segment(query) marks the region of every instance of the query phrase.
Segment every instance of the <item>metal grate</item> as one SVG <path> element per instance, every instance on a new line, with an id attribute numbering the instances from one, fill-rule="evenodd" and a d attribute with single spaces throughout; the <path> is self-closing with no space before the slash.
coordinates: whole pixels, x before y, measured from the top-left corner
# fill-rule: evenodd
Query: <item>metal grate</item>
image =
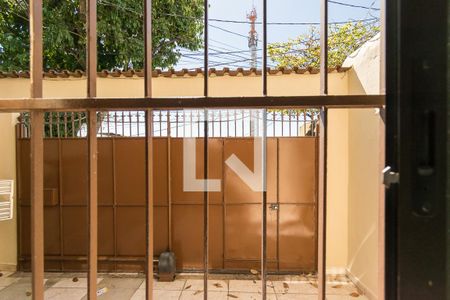
<path id="1" fill-rule="evenodd" d="M 153 110 L 153 137 L 204 137 L 205 110 L 190 109 L 188 110 Z M 318 109 L 285 109 L 283 110 L 270 110 L 267 114 L 267 137 L 290 137 L 317 136 Z M 225 109 L 221 110 L 208 110 L 208 137 L 248 137 L 255 136 L 254 120 L 261 121 L 261 115 L 252 109 Z M 145 137 L 145 111 L 115 111 L 98 113 L 98 137 Z M 87 138 L 87 120 L 86 113 L 78 112 L 53 112 L 45 114 L 44 129 L 45 138 Z M 23 112 L 19 118 L 20 138 L 30 138 L 30 121 L 29 114 Z"/>

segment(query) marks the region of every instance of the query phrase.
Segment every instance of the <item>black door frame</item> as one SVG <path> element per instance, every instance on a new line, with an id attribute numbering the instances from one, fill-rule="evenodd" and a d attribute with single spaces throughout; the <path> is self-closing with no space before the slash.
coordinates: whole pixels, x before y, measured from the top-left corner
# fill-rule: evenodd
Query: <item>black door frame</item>
<path id="1" fill-rule="evenodd" d="M 446 219 L 447 213 L 446 197 L 447 159 L 447 93 L 448 89 L 447 72 L 448 51 L 447 47 L 448 37 L 448 0 L 425 1 L 421 0 L 386 0 L 386 163 L 394 173 L 399 173 L 399 183 L 391 185 L 386 192 L 386 218 L 385 287 L 386 299 L 446 299 L 447 229 Z"/>

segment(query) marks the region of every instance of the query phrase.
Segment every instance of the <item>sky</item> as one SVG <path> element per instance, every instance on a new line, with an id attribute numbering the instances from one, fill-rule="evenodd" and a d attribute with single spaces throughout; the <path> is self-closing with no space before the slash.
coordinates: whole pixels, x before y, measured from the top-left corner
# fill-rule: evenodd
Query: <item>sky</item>
<path id="1" fill-rule="evenodd" d="M 250 24 L 220 22 L 212 19 L 240 21 L 249 21 L 245 18 L 254 5 L 258 15 L 258 21 L 262 21 L 262 0 L 209 0 L 210 5 L 209 50 L 210 67 L 220 68 L 225 67 L 250 67 L 250 55 L 247 37 L 250 28 Z M 312 23 L 320 21 L 320 0 L 268 0 L 268 22 L 281 23 L 292 22 L 296 23 L 303 22 Z M 331 1 L 329 5 L 329 22 L 340 22 L 345 21 L 378 18 L 380 5 L 379 0 L 334 0 L 345 4 L 376 8 L 372 11 L 365 8 L 344 6 Z M 268 43 L 282 42 L 306 32 L 310 29 L 310 25 L 284 25 L 268 24 Z M 183 56 L 175 68 L 194 68 L 203 66 L 202 51 L 193 52 L 183 50 Z M 260 39 L 258 49 L 262 47 L 262 25 L 257 25 L 257 30 Z M 262 57 L 262 51 L 258 52 L 258 58 Z M 227 54 L 222 52 L 234 52 Z"/>

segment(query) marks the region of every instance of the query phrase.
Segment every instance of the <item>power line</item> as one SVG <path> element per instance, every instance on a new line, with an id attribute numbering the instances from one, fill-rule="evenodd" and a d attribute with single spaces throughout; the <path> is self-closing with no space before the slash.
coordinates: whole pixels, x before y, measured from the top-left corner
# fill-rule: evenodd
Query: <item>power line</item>
<path id="1" fill-rule="evenodd" d="M 316 25 L 320 25 L 320 22 L 268 22 L 267 25 L 287 25 L 294 26 L 298 25 L 301 26 Z M 363 22 L 369 22 L 380 18 L 366 18 L 368 19 L 354 20 L 338 21 L 332 22 L 328 22 L 328 24 L 331 24 L 335 25 L 351 23 Z M 243 24 L 250 24 L 250 22 L 246 21 L 231 20 L 221 19 L 208 19 L 209 21 L 226 23 Z M 256 24 L 262 24 L 262 22 L 256 22 Z M 208 24 L 212 27 L 213 25 Z M 172 15 L 175 16 L 177 15 Z"/>
<path id="2" fill-rule="evenodd" d="M 228 47 L 232 49 L 239 50 L 243 50 L 232 45 L 227 44 L 223 42 L 216 40 L 212 38 L 209 38 L 210 41 L 214 43 L 215 43 Z"/>
<path id="3" fill-rule="evenodd" d="M 380 11 L 380 8 L 369 7 L 365 6 L 357 5 L 346 3 L 336 1 L 332 0 L 328 0 L 328 3 L 330 3 L 345 6 L 355 8 L 360 8 L 364 9 Z"/>
<path id="4" fill-rule="evenodd" d="M 249 38 L 245 35 L 229 30 L 225 29 L 221 27 L 216 26 L 211 24 L 209 24 L 210 27 L 220 30 L 227 33 L 232 34 L 247 39 Z"/>
<path id="5" fill-rule="evenodd" d="M 296 25 L 301 26 L 316 25 L 320 25 L 320 22 L 267 22 L 267 25 Z M 132 9 L 109 2 L 104 0 L 100 0 L 99 3 L 100 4 L 111 6 L 119 9 L 133 13 L 139 16 L 143 16 L 143 14 Z M 250 24 L 250 21 L 243 21 L 226 19 L 210 18 L 209 17 L 208 21 L 225 23 L 244 24 Z M 327 24 L 333 24 L 337 25 L 342 24 L 362 22 L 369 22 L 374 20 L 378 20 L 380 18 L 368 18 L 366 19 L 329 22 Z M 167 16 L 185 18 L 197 20 L 204 20 L 200 17 L 187 16 L 178 14 L 170 13 L 163 13 L 160 15 Z M 344 5 L 354 7 L 370 9 L 375 10 L 379 10 L 379 8 L 373 8 L 362 6 L 343 3 L 331 0 L 327 1 L 334 4 Z M 256 24 L 262 24 L 262 22 L 256 22 Z M 209 24 L 212 27 L 218 27 L 213 25 Z M 221 27 L 217 29 L 222 29 Z"/>

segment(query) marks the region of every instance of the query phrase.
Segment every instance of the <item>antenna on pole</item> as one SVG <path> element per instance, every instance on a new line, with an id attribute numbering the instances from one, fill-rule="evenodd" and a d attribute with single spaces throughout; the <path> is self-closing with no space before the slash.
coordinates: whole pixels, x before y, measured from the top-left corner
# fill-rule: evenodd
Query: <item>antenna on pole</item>
<path id="1" fill-rule="evenodd" d="M 258 39 L 258 35 L 256 31 L 256 26 L 257 14 L 255 6 L 254 5 L 251 11 L 248 15 L 247 13 L 247 18 L 250 22 L 250 28 L 248 40 L 248 46 L 250 50 L 251 54 L 251 63 L 250 67 L 256 69 L 257 67 L 257 51 Z"/>

